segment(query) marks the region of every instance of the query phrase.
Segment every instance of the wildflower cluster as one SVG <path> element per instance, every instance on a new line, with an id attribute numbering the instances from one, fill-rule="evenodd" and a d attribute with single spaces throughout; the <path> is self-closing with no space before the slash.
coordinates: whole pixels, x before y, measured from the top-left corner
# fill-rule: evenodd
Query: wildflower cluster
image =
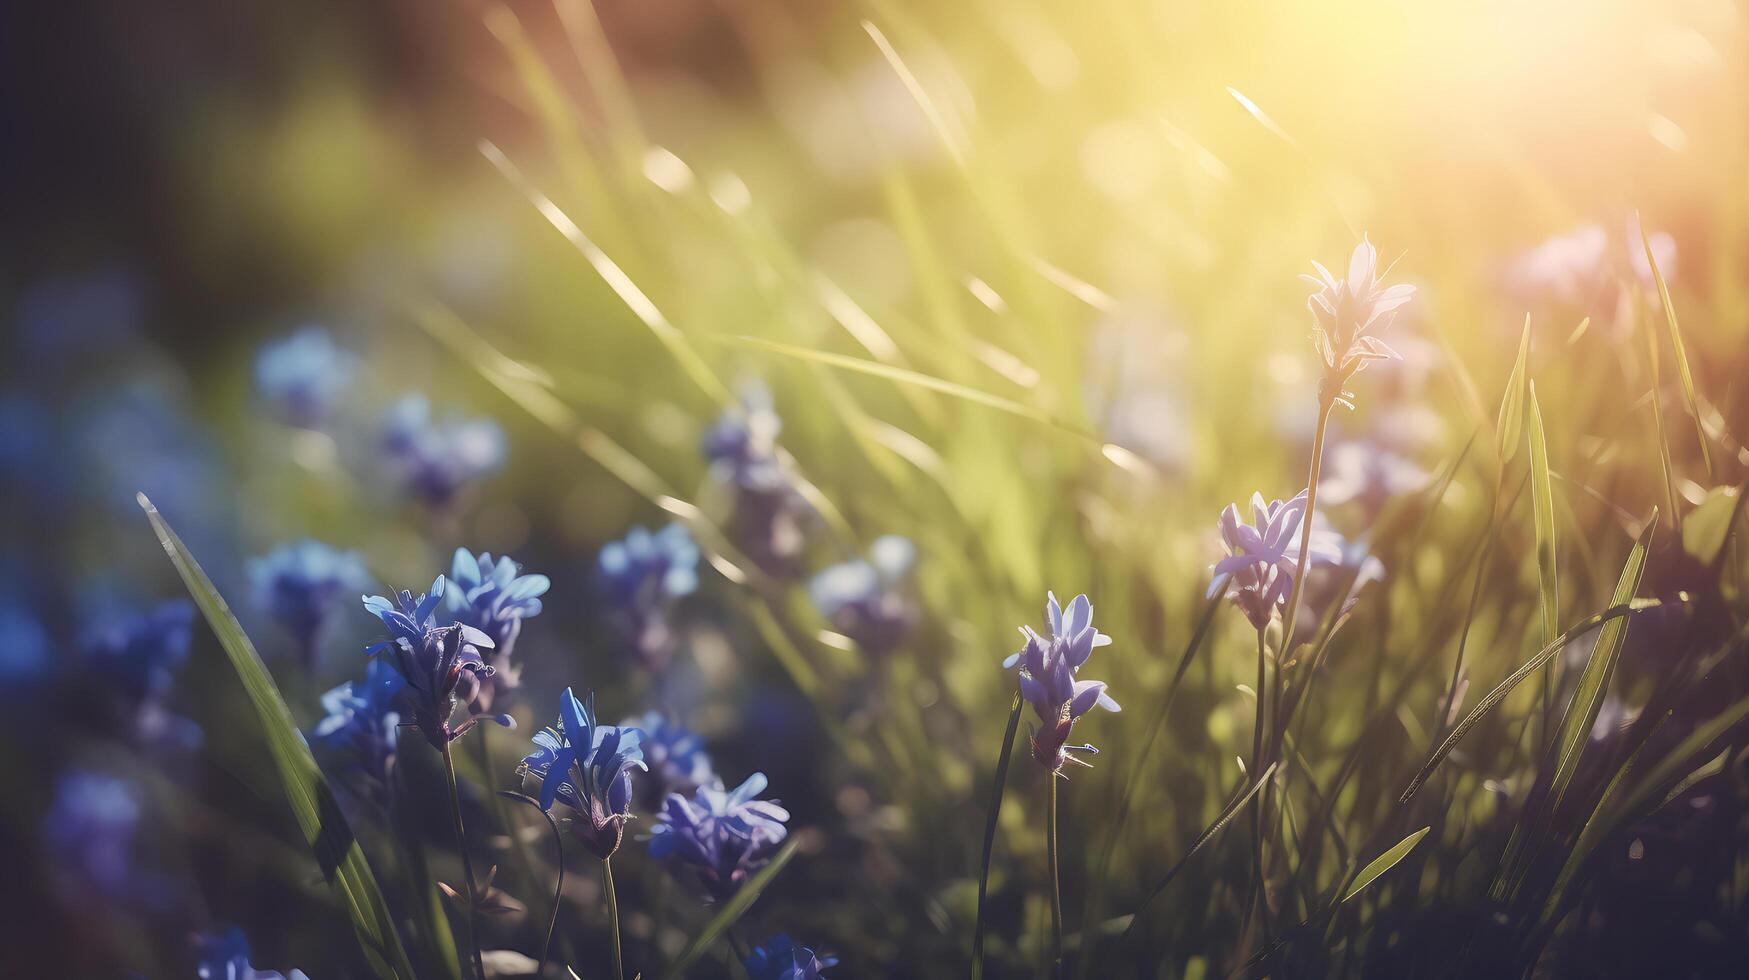
<path id="1" fill-rule="evenodd" d="M 307 669 L 316 667 L 322 641 L 343 601 L 370 586 L 371 578 L 357 551 L 341 551 L 318 541 L 306 539 L 286 544 L 249 563 L 248 573 L 256 604 L 263 609 L 292 637 Z"/>
<path id="2" fill-rule="evenodd" d="M 418 596 L 403 590 L 392 599 L 380 596 L 366 596 L 363 605 L 389 629 L 389 638 L 370 647 L 368 652 L 388 662 L 406 683 L 411 702 L 413 723 L 436 749 L 469 731 L 482 717 L 513 728 L 513 721 L 506 715 L 470 715 L 460 724 L 452 727 L 451 721 L 458 704 L 472 704 L 478 695 L 481 679 L 492 676 L 493 668 L 483 662 L 481 651 L 493 649 L 494 641 L 478 629 L 463 623 L 439 624 L 434 614 L 446 591 L 446 579 L 439 574 L 428 593 Z"/>
<path id="3" fill-rule="evenodd" d="M 650 845 L 651 857 L 667 863 L 677 875 L 696 886 L 708 901 L 727 901 L 747 878 L 765 865 L 787 834 L 788 812 L 776 802 L 756 799 L 767 787 L 766 775 L 756 772 L 731 792 L 718 783 L 701 787 L 689 798 L 677 793 L 669 795 L 655 825 Z"/>
<path id="4" fill-rule="evenodd" d="M 589 702 L 579 701 L 568 687 L 560 698 L 559 724 L 534 734 L 535 750 L 520 763 L 519 770 L 530 793 L 536 794 L 543 811 L 562 803 L 564 812 L 559 822 L 596 857 L 605 860 L 619 848 L 632 799 L 631 769 L 647 770 L 640 746 L 644 733 L 637 728 L 597 725 L 591 694 Z"/>
<path id="5" fill-rule="evenodd" d="M 609 612 L 645 664 L 659 670 L 672 654 L 671 614 L 676 601 L 694 592 L 698 585 L 699 549 L 684 526 L 673 522 L 653 532 L 637 525 L 622 539 L 603 546 L 597 560 L 600 587 L 609 605 Z"/>
<path id="6" fill-rule="evenodd" d="M 506 555 L 495 560 L 487 551 L 477 555 L 459 547 L 455 553 L 445 595 L 446 605 L 456 623 L 472 628 L 493 641 L 482 654 L 488 670 L 478 676 L 478 689 L 468 702 L 474 712 L 491 712 L 497 691 L 513 689 L 519 684 L 520 667 L 511 660 L 524 620 L 538 615 L 542 609 L 541 597 L 551 588 L 547 575 L 521 574 L 521 567 Z"/>

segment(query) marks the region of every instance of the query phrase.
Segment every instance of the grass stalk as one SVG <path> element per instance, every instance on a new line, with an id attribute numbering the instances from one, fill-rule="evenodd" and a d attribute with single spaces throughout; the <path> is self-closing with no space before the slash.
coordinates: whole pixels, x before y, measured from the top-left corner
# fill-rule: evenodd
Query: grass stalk
<path id="1" fill-rule="evenodd" d="M 471 954 L 476 975 L 481 980 L 485 980 L 486 975 L 474 920 L 478 906 L 475 879 L 468 849 L 455 772 L 454 762 L 450 744 L 446 741 L 441 751 L 446 777 L 452 821 L 458 849 L 462 860 L 468 906 L 464 915 L 466 941 Z"/>

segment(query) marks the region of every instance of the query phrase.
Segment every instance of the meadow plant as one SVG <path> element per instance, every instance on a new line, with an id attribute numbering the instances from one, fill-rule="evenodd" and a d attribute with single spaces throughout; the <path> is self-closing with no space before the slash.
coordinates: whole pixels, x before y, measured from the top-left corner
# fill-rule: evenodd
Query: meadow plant
<path id="1" fill-rule="evenodd" d="M 256 606 L 269 614 L 278 626 L 291 637 L 307 671 L 316 669 L 323 641 L 341 607 L 353 596 L 370 586 L 372 579 L 357 551 L 341 551 L 319 541 L 304 539 L 285 544 L 250 562 L 247 569 Z"/>
<path id="2" fill-rule="evenodd" d="M 789 812 L 774 800 L 757 800 L 769 784 L 764 774 L 755 772 L 734 790 L 725 790 L 720 783 L 700 787 L 689 797 L 674 793 L 667 798 L 652 830 L 649 850 L 651 857 L 668 865 L 675 875 L 695 887 L 708 902 L 728 901 L 751 875 L 764 866 L 787 835 Z"/>
<path id="3" fill-rule="evenodd" d="M 332 420 L 338 405 L 351 388 L 358 361 L 353 355 L 336 345 L 326 331 L 318 327 L 305 327 L 286 337 L 263 345 L 256 357 L 254 371 L 256 391 L 269 414 L 279 421 L 298 428 L 319 429 Z"/>
<path id="4" fill-rule="evenodd" d="M 474 713 L 491 712 L 497 693 L 518 687 L 521 666 L 512 659 L 524 620 L 540 615 L 543 597 L 551 586 L 547 575 L 521 574 L 521 566 L 506 555 L 495 560 L 489 552 L 473 553 L 459 547 L 455 553 L 445 592 L 446 607 L 456 623 L 467 626 L 492 640 L 491 645 L 480 653 L 488 670 L 477 675 L 478 687 L 468 703 Z"/>
<path id="5" fill-rule="evenodd" d="M 697 590 L 699 551 L 685 525 L 673 522 L 654 532 L 636 525 L 621 539 L 604 545 L 597 558 L 599 584 L 611 618 L 618 622 L 632 648 L 647 666 L 658 670 L 666 666 L 673 653 L 672 612 L 677 601 Z"/>

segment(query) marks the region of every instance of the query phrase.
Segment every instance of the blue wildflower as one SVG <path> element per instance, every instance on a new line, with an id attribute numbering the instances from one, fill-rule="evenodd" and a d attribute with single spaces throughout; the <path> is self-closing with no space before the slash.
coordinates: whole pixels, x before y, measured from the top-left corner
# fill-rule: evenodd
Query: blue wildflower
<path id="1" fill-rule="evenodd" d="M 816 955 L 812 949 L 796 945 L 788 934 L 779 934 L 753 950 L 743 962 L 750 980 L 819 980 L 824 969 L 837 965 L 837 957 Z"/>
<path id="2" fill-rule="evenodd" d="M 640 526 L 633 527 L 624 539 L 604 545 L 597 559 L 601 586 L 611 607 L 610 614 L 620 624 L 640 656 L 653 666 L 661 666 L 671 646 L 670 614 L 675 601 L 694 592 L 698 584 L 699 549 L 684 526 L 674 522 L 653 533 Z"/>
<path id="3" fill-rule="evenodd" d="M 345 759 L 349 769 L 360 771 L 377 783 L 385 783 L 396 750 L 400 716 L 398 705 L 407 683 L 386 660 L 371 659 L 363 680 L 343 683 L 324 694 L 321 700 L 325 715 L 312 732 L 312 741 L 318 746 Z"/>
<path id="4" fill-rule="evenodd" d="M 1034 758 L 1054 773 L 1072 758 L 1067 751 L 1097 752 L 1091 745 L 1066 746 L 1074 722 L 1097 705 L 1115 713 L 1122 709 L 1106 692 L 1105 682 L 1078 679 L 1076 675 L 1094 649 L 1109 644 L 1111 638 L 1101 633 L 1092 625 L 1093 609 L 1086 595 L 1078 595 L 1064 611 L 1053 594 L 1048 594 L 1046 610 L 1050 635 L 1044 638 L 1025 625 L 1019 629 L 1027 641 L 1022 650 L 1004 660 L 1004 668 L 1019 666 L 1020 693 L 1033 707 L 1043 728 L 1033 730 L 1032 741 Z"/>
<path id="5" fill-rule="evenodd" d="M 503 430 L 490 420 L 452 417 L 440 423 L 432 419 L 429 402 L 420 394 L 407 394 L 390 411 L 383 427 L 382 444 L 386 459 L 406 492 L 437 508 L 450 507 L 473 484 L 502 468 L 506 458 Z"/>
<path id="6" fill-rule="evenodd" d="M 701 736 L 684 726 L 667 718 L 659 711 L 650 711 L 639 717 L 629 718 L 621 723 L 622 727 L 635 727 L 643 731 L 642 750 L 650 778 L 639 781 L 649 792 L 640 792 L 640 797 L 654 810 L 672 793 L 690 795 L 701 786 L 713 783 L 717 780 Z"/>
<path id="7" fill-rule="evenodd" d="M 0 695 L 39 678 L 52 667 L 50 640 L 41 622 L 32 610 L 15 600 L 0 600 Z"/>
<path id="8" fill-rule="evenodd" d="M 114 897 L 129 897 L 138 890 L 134 867 L 134 846 L 143 813 L 138 787 L 129 780 L 99 772 L 77 769 L 64 773 L 57 783 L 54 799 L 43 819 L 42 834 L 45 847 L 55 857 L 55 865 L 82 888 Z"/>
<path id="9" fill-rule="evenodd" d="M 256 604 L 267 612 L 293 637 L 308 669 L 314 669 L 323 637 L 343 599 L 369 586 L 371 578 L 358 551 L 341 551 L 319 541 L 304 539 L 280 546 L 264 556 L 250 562 L 247 569 Z"/>
<path id="10" fill-rule="evenodd" d="M 249 947 L 246 937 L 240 929 L 233 926 L 223 932 L 211 933 L 200 937 L 196 976 L 202 980 L 308 980 L 307 975 L 295 969 L 288 974 L 255 969 L 251 964 Z"/>
<path id="11" fill-rule="evenodd" d="M 348 389 L 356 369 L 356 359 L 348 352 L 334 344 L 326 331 L 318 327 L 305 327 L 287 337 L 264 345 L 255 359 L 254 374 L 257 393 L 274 417 L 288 425 L 309 429 L 318 428 L 330 419 L 338 402 Z"/>
<path id="12" fill-rule="evenodd" d="M 810 508 L 793 483 L 784 456 L 775 441 L 782 428 L 768 389 L 756 383 L 743 386 L 740 404 L 727 410 L 705 435 L 701 446 L 715 478 L 735 488 L 736 506 L 732 530 L 750 556 L 769 573 L 790 573 L 804 543 L 802 520 Z"/>
<path id="13" fill-rule="evenodd" d="M 756 772 L 732 792 L 724 789 L 720 783 L 700 787 L 690 799 L 678 793 L 667 797 L 650 841 L 650 854 L 655 860 L 667 862 L 675 873 L 689 877 L 709 901 L 724 901 L 733 895 L 747 878 L 764 866 L 787 834 L 788 812 L 776 802 L 754 799 L 768 786 L 765 774 Z"/>
<path id="14" fill-rule="evenodd" d="M 871 654 L 885 654 L 900 645 L 914 624 L 917 616 L 915 605 L 904 593 L 901 587 L 915 560 L 915 546 L 903 536 L 885 535 L 873 542 L 867 559 L 855 559 L 828 568 L 814 576 L 809 585 L 810 597 L 821 614 L 840 632 L 850 637 Z"/>
<path id="15" fill-rule="evenodd" d="M 537 748 L 517 767 L 529 791 L 537 795 L 541 808 L 550 811 L 556 802 L 567 808 L 559 820 L 595 856 L 606 861 L 619 847 L 629 812 L 633 789 L 630 770 L 647 770 L 641 747 L 643 732 L 638 728 L 597 725 L 592 695 L 587 703 L 578 700 L 568 687 L 561 696 L 558 727 L 543 729 L 533 736 Z"/>
<path id="16" fill-rule="evenodd" d="M 117 711 L 134 738 L 143 743 L 186 748 L 197 748 L 203 737 L 197 724 L 166 711 L 164 704 L 191 647 L 194 606 L 186 600 L 168 600 L 142 612 L 111 613 L 86 629 L 78 645 L 82 659 L 94 676 L 102 680 L 113 694 Z"/>
<path id="17" fill-rule="evenodd" d="M 455 727 L 450 722 L 458 703 L 471 704 L 478 693 L 480 678 L 491 676 L 492 668 L 483 662 L 480 651 L 492 649 L 494 641 L 479 630 L 464 623 L 437 624 L 434 613 L 446 590 L 446 580 L 439 574 L 428 593 L 417 597 L 407 591 L 400 591 L 393 600 L 380 596 L 364 596 L 365 609 L 380 619 L 389 630 L 389 638 L 366 649 L 390 664 L 408 684 L 414 724 L 435 748 L 443 749 L 449 742 L 468 732 L 482 717 L 512 728 L 515 723 L 506 715 L 472 715 Z"/>
<path id="18" fill-rule="evenodd" d="M 1286 603 L 1298 565 L 1300 552 L 1299 530 L 1307 502 L 1307 493 L 1303 490 L 1291 500 L 1266 502 L 1259 492 L 1251 500 L 1253 524 L 1243 522 L 1236 505 L 1229 504 L 1220 515 L 1219 530 L 1228 554 L 1213 566 L 1213 579 L 1208 594 L 1212 597 L 1224 585 L 1227 597 L 1237 605 L 1257 630 L 1265 629 L 1278 609 Z M 1311 560 L 1319 562 L 1339 562 L 1341 553 L 1327 535 L 1314 530 L 1311 540 Z"/>
<path id="19" fill-rule="evenodd" d="M 495 561 L 488 551 L 476 555 L 458 547 L 453 559 L 449 590 L 445 593 L 448 607 L 456 622 L 468 625 L 490 637 L 495 645 L 484 655 L 486 664 L 494 670 L 483 679 L 478 694 L 472 703 L 477 711 L 490 711 L 495 692 L 518 687 L 520 667 L 510 662 L 523 620 L 538 615 L 543 607 L 540 597 L 550 589 L 548 576 L 536 574 L 522 575 L 520 565 L 505 555 Z"/>

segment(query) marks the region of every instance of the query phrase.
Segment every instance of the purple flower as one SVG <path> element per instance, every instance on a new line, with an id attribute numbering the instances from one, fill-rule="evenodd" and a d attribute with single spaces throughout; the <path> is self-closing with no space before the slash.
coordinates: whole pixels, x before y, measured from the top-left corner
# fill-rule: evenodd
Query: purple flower
<path id="1" fill-rule="evenodd" d="M 363 772 L 374 784 L 386 784 L 390 765 L 396 751 L 401 716 L 397 706 L 407 683 L 386 660 L 374 658 L 369 662 L 364 680 L 346 682 L 324 694 L 321 703 L 326 714 L 311 733 L 311 740 L 316 746 L 344 759 L 349 770 Z"/>
<path id="2" fill-rule="evenodd" d="M 817 980 L 823 975 L 822 971 L 837 964 L 837 957 L 817 956 L 812 949 L 796 945 L 788 934 L 779 934 L 753 950 L 743 962 L 750 980 Z"/>
<path id="3" fill-rule="evenodd" d="M 79 645 L 83 659 L 94 675 L 103 680 L 114 694 L 117 708 L 132 736 L 143 743 L 195 749 L 203 739 L 197 724 L 172 713 L 164 707 L 178 672 L 189 656 L 195 607 L 187 600 L 169 600 L 144 611 L 107 618 L 86 629 Z"/>
<path id="4" fill-rule="evenodd" d="M 663 665 L 671 648 L 669 617 L 676 600 L 697 590 L 699 550 L 685 526 L 672 522 L 654 533 L 640 526 L 633 527 L 623 539 L 605 544 L 598 557 L 599 581 L 613 619 L 619 624 L 640 656 L 653 668 Z"/>
<path id="5" fill-rule="evenodd" d="M 669 796 L 653 830 L 650 846 L 651 856 L 695 883 L 708 901 L 724 901 L 733 895 L 747 878 L 764 866 L 787 834 L 788 812 L 776 802 L 754 799 L 768 786 L 765 774 L 756 772 L 732 792 L 717 784 L 700 787 L 690 799 L 677 793 Z"/>
<path id="6" fill-rule="evenodd" d="M 221 933 L 211 933 L 200 937 L 196 976 L 202 980 L 308 980 L 307 975 L 295 969 L 288 974 L 254 969 L 250 962 L 250 953 L 247 939 L 240 929 L 234 926 Z"/>
<path id="7" fill-rule="evenodd" d="M 407 394 L 390 411 L 383 427 L 382 446 L 387 462 L 408 493 L 439 509 L 452 506 L 469 487 L 503 467 L 506 453 L 503 431 L 491 420 L 451 417 L 440 423 L 433 419 L 428 401 L 420 394 Z"/>
<path id="8" fill-rule="evenodd" d="M 633 791 L 631 769 L 648 770 L 640 747 L 644 733 L 636 727 L 601 726 L 596 723 L 592 694 L 588 703 L 580 702 L 568 687 L 561 696 L 559 726 L 538 731 L 533 738 L 537 748 L 517 766 L 527 789 L 537 795 L 541 809 L 551 811 L 555 803 L 563 804 L 565 811 L 559 815 L 560 827 L 567 828 L 595 857 L 605 860 L 620 847 Z"/>
<path id="9" fill-rule="evenodd" d="M 867 559 L 856 559 L 829 567 L 812 578 L 808 593 L 819 612 L 835 629 L 854 640 L 864 651 L 876 655 L 887 653 L 901 644 L 918 617 L 915 605 L 901 588 L 915 560 L 915 546 L 903 536 L 885 535 L 873 542 Z"/>
<path id="10" fill-rule="evenodd" d="M 334 344 L 326 331 L 318 327 L 306 327 L 289 336 L 264 345 L 257 355 L 254 370 L 256 391 L 271 413 L 280 421 L 299 428 L 316 429 L 329 420 L 337 403 L 347 391 L 356 369 L 356 358 Z"/>
<path id="11" fill-rule="evenodd" d="M 1384 287 L 1377 275 L 1377 251 L 1365 236 L 1352 254 L 1346 279 L 1336 279 L 1322 264 L 1312 262 L 1319 275 L 1301 277 L 1317 288 L 1307 301 L 1314 318 L 1314 344 L 1325 365 L 1321 395 L 1353 408 L 1351 395 L 1342 389 L 1348 379 L 1371 361 L 1399 356 L 1378 337 L 1395 317 L 1397 310 L 1412 298 L 1416 287 L 1406 284 Z"/>
<path id="12" fill-rule="evenodd" d="M 247 569 L 256 604 L 267 612 L 295 639 L 307 670 L 315 667 L 322 639 L 343 599 L 369 586 L 371 578 L 358 551 L 341 551 L 318 541 L 306 539 L 283 545 L 263 557 L 251 561 Z"/>
<path id="13" fill-rule="evenodd" d="M 405 680 L 412 699 L 413 723 L 438 750 L 470 730 L 482 717 L 510 727 L 515 723 L 506 715 L 471 715 L 457 727 L 449 723 L 458 703 L 473 703 L 481 678 L 492 675 L 492 668 L 483 662 L 480 651 L 493 649 L 494 641 L 479 630 L 464 623 L 437 625 L 433 615 L 446 590 L 446 580 L 439 574 L 428 594 L 417 596 L 402 590 L 393 600 L 379 596 L 363 597 L 365 609 L 380 619 L 389 630 L 389 638 L 368 648 L 366 652 L 383 658 Z"/>
<path id="14" fill-rule="evenodd" d="M 640 729 L 644 733 L 641 747 L 650 778 L 639 781 L 650 790 L 638 793 L 640 798 L 654 810 L 671 794 L 690 795 L 700 787 L 717 781 L 702 738 L 690 729 L 665 717 L 661 712 L 651 711 L 639 717 L 627 718 L 620 726 Z"/>
<path id="15" fill-rule="evenodd" d="M 1065 745 L 1075 721 L 1097 705 L 1115 713 L 1122 709 L 1106 692 L 1105 682 L 1077 679 L 1077 674 L 1095 649 L 1112 642 L 1092 625 L 1093 609 L 1086 595 L 1078 595 L 1064 611 L 1053 593 L 1048 593 L 1046 612 L 1050 635 L 1044 638 L 1025 625 L 1019 628 L 1026 641 L 1023 649 L 1004 660 L 1004 668 L 1020 667 L 1019 682 L 1022 697 L 1033 706 L 1042 727 L 1035 727 L 1032 737 L 1034 759 L 1056 774 L 1067 761 L 1084 762 L 1067 754 L 1071 751 L 1098 752 L 1092 745 Z"/>
<path id="16" fill-rule="evenodd" d="M 804 544 L 802 520 L 810 511 L 806 501 L 796 489 L 776 440 L 782 423 L 775 411 L 769 390 L 758 384 L 743 385 L 740 404 L 726 411 L 705 436 L 701 446 L 715 478 L 732 486 L 737 491 L 733 531 L 744 548 L 757 564 L 770 574 L 790 574 Z"/>
<path id="17" fill-rule="evenodd" d="M 1266 504 L 1260 493 L 1254 493 L 1251 503 L 1253 524 L 1243 523 L 1236 505 L 1228 505 L 1220 515 L 1219 529 L 1228 554 L 1213 566 L 1213 578 L 1208 594 L 1212 598 L 1224 585 L 1227 595 L 1245 614 L 1255 628 L 1264 629 L 1277 609 L 1286 603 L 1299 560 L 1299 531 L 1308 498 L 1303 490 L 1288 502 L 1276 500 Z M 1340 562 L 1342 553 L 1327 535 L 1313 531 L 1311 557 L 1317 561 Z"/>
<path id="18" fill-rule="evenodd" d="M 453 559 L 450 585 L 444 597 L 455 621 L 476 629 L 494 641 L 491 649 L 482 656 L 491 672 L 483 676 L 475 697 L 469 702 L 475 711 L 490 711 L 496 692 L 518 687 L 520 667 L 510 662 L 523 620 L 538 615 L 542 609 L 541 597 L 551 588 L 546 575 L 520 575 L 520 566 L 506 555 L 495 560 L 488 551 L 476 555 L 458 547 Z"/>

